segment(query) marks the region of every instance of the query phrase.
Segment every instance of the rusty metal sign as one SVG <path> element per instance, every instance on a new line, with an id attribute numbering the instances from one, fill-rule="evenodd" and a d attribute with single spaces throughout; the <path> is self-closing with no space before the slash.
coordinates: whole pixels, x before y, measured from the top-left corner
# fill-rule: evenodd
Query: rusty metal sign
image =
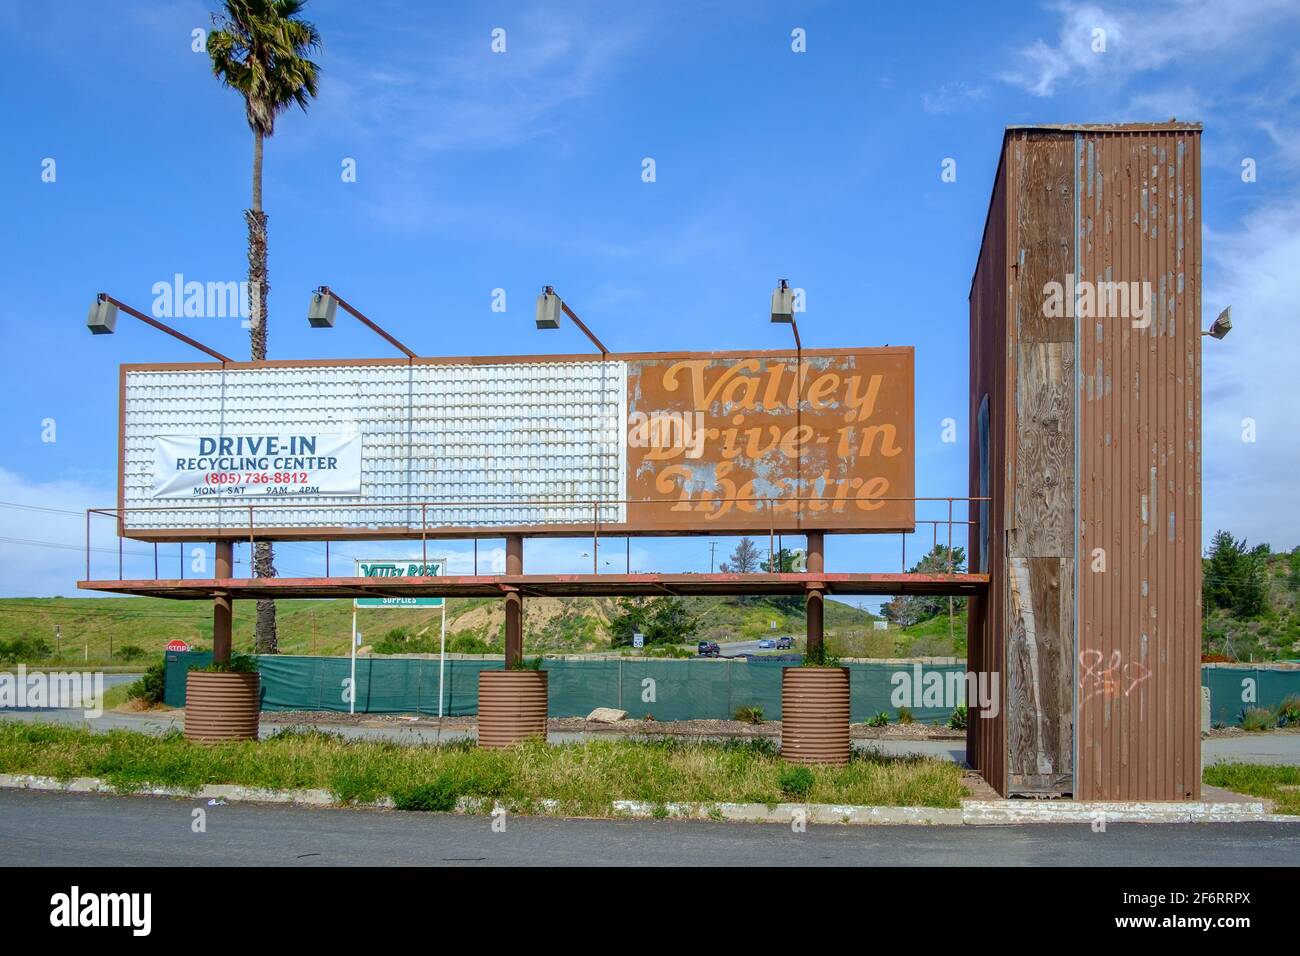
<path id="1" fill-rule="evenodd" d="M 688 355 L 629 362 L 627 436 L 629 523 L 638 528 L 687 532 L 714 529 L 738 531 L 767 529 L 884 530 L 910 529 L 914 523 L 914 430 L 913 353 L 910 347 L 803 353 L 802 357 L 770 354 L 712 356 Z"/>

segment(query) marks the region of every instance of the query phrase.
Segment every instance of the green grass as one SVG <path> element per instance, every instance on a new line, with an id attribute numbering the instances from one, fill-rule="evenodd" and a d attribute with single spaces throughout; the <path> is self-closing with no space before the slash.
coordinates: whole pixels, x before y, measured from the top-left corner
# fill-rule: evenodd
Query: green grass
<path id="1" fill-rule="evenodd" d="M 78 776 L 102 777 L 124 793 L 151 785 L 194 789 L 213 782 L 272 788 L 322 788 L 342 802 L 393 798 L 400 808 L 447 809 L 460 796 L 495 798 L 524 813 L 544 799 L 557 799 L 560 813 L 612 817 L 611 801 L 622 799 L 655 803 L 734 801 L 774 804 L 790 799 L 791 766 L 778 758 L 769 740 L 722 743 L 608 740 L 550 746 L 535 740 L 501 751 L 481 750 L 469 744 L 419 745 L 347 740 L 319 731 L 290 731 L 264 741 L 203 746 L 186 742 L 177 731 L 160 738 L 122 730 L 102 733 L 51 725 L 8 723 L 0 725 L 0 772 L 46 775 L 65 780 Z M 813 768 L 804 799 L 811 802 L 899 806 L 956 807 L 966 794 L 957 765 L 929 758 L 861 753 L 844 768 Z"/>
<path id="2" fill-rule="evenodd" d="M 120 684 L 106 689 L 103 696 L 102 706 L 104 711 L 110 711 L 126 702 L 128 698 L 128 691 L 133 686 L 133 682 Z"/>
<path id="3" fill-rule="evenodd" d="M 832 650 L 840 657 L 870 658 L 945 657 L 965 657 L 967 653 L 967 612 L 962 607 L 953 615 L 950 634 L 949 616 L 946 612 L 906 628 L 901 628 L 891 625 L 888 630 L 877 631 L 868 624 L 867 628 L 853 627 L 841 628 L 838 633 L 828 632 L 828 639 Z"/>
<path id="4" fill-rule="evenodd" d="M 1203 772 L 1203 783 L 1254 796 L 1271 799 L 1276 803 L 1275 812 L 1282 814 L 1300 815 L 1300 767 L 1295 766 L 1230 763 L 1221 763 L 1208 766 Z"/>

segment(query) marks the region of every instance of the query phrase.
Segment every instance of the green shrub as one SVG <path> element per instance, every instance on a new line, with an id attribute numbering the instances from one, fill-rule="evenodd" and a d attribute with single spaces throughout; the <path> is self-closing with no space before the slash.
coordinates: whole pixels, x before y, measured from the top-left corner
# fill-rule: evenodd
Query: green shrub
<path id="1" fill-rule="evenodd" d="M 457 786 L 450 775 L 442 774 L 432 780 L 395 790 L 392 795 L 396 808 L 405 811 L 450 812 L 455 810 L 459 795 Z"/>
<path id="2" fill-rule="evenodd" d="M 824 641 L 816 652 L 805 652 L 801 662 L 801 666 L 808 667 L 837 667 L 841 666 L 839 658 L 830 651 L 828 642 Z"/>
<path id="3" fill-rule="evenodd" d="M 741 752 L 754 757 L 772 758 L 777 756 L 778 752 L 776 740 L 770 737 L 757 737 L 743 738 L 733 737 L 724 739 L 721 745 L 723 750 L 727 752 Z"/>
<path id="4" fill-rule="evenodd" d="M 164 681 L 165 665 L 161 661 L 149 667 L 143 676 L 129 686 L 127 693 L 128 699 L 141 701 L 150 705 L 157 705 L 163 702 L 165 685 Z"/>
<path id="5" fill-rule="evenodd" d="M 866 722 L 866 726 L 877 728 L 886 727 L 889 723 L 889 717 L 887 713 L 883 711 L 879 711 Z"/>
<path id="6" fill-rule="evenodd" d="M 954 709 L 948 721 L 948 727 L 955 730 L 963 730 L 967 729 L 968 721 L 968 711 L 967 706 L 963 704 Z"/>
<path id="7" fill-rule="evenodd" d="M 509 670 L 515 670 L 538 671 L 542 669 L 541 665 L 543 659 L 540 657 L 522 658 L 518 663 L 511 663 L 508 667 Z"/>
<path id="8" fill-rule="evenodd" d="M 0 641 L 0 663 L 17 663 L 26 661 L 48 659 L 52 654 L 53 648 L 45 639 L 37 637 L 19 637 L 9 641 Z"/>
<path id="9" fill-rule="evenodd" d="M 138 659 L 145 656 L 146 652 L 140 647 L 133 645 L 127 645 L 122 647 L 116 652 L 116 656 L 126 661 L 130 661 Z"/>
<path id="10" fill-rule="evenodd" d="M 1275 719 L 1271 711 L 1265 708 L 1255 707 L 1244 710 L 1241 716 L 1241 725 L 1244 730 L 1252 732 L 1270 729 L 1275 725 Z"/>
<path id="11" fill-rule="evenodd" d="M 215 660 L 203 666 L 192 666 L 189 670 L 209 673 L 257 673 L 256 661 L 252 656 L 244 654 L 232 654 L 229 662 L 219 662 Z"/>
<path id="12" fill-rule="evenodd" d="M 898 723 L 902 725 L 909 725 L 914 723 L 914 717 L 910 709 L 906 707 L 900 707 L 898 710 Z"/>
<path id="13" fill-rule="evenodd" d="M 492 649 L 490 645 L 472 633 L 464 632 L 456 634 L 448 643 L 447 650 L 452 653 L 469 654 L 486 654 L 491 653 Z"/>
<path id="14" fill-rule="evenodd" d="M 815 781 L 813 773 L 807 766 L 790 766 L 781 770 L 778 780 L 778 784 L 784 795 L 799 799 L 806 799 L 811 792 Z"/>
<path id="15" fill-rule="evenodd" d="M 758 725 L 764 722 L 764 712 L 762 706 L 752 705 L 745 705 L 738 708 L 734 714 L 734 719 L 741 722 Z"/>
<path id="16" fill-rule="evenodd" d="M 1279 727 L 1300 726 L 1300 695 L 1290 695 L 1281 702 L 1278 709 L 1277 722 Z"/>

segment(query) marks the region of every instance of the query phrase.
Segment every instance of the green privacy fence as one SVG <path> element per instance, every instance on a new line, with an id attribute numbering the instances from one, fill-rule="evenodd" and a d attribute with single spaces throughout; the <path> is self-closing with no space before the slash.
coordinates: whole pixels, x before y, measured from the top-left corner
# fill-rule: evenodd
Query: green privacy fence
<path id="1" fill-rule="evenodd" d="M 779 661 L 657 660 L 627 658 L 611 660 L 547 660 L 550 713 L 554 717 L 584 716 L 597 707 L 617 707 L 636 719 L 651 716 L 658 720 L 730 719 L 741 706 L 760 706 L 767 719 L 780 719 L 780 673 L 785 664 Z M 351 668 L 348 657 L 259 656 L 264 710 L 348 711 L 344 692 Z M 964 672 L 962 665 L 920 665 L 902 662 L 850 663 L 851 721 L 862 722 L 881 711 L 897 718 L 893 694 L 905 682 L 910 696 L 902 701 L 920 722 L 946 721 L 954 707 L 948 694 L 937 704 L 913 693 L 928 682 Z M 358 712 L 438 714 L 438 659 L 358 658 L 356 666 Z M 1244 709 L 1255 706 L 1275 709 L 1287 696 L 1300 694 L 1300 667 L 1203 665 L 1202 684 L 1210 688 L 1213 723 L 1236 726 Z M 500 660 L 448 659 L 444 679 L 444 713 L 452 717 L 476 714 L 478 671 L 503 667 Z M 178 708 L 184 705 L 186 671 L 211 661 L 211 653 L 167 653 L 165 703 Z"/>
<path id="2" fill-rule="evenodd" d="M 1210 664 L 1202 666 L 1202 685 L 1210 689 L 1212 725 L 1240 726 L 1242 713 L 1248 708 L 1261 707 L 1275 711 L 1280 703 L 1287 697 L 1300 695 L 1300 667 L 1223 665 Z"/>
<path id="3" fill-rule="evenodd" d="M 759 706 L 767 719 L 781 719 L 781 661 L 649 661 L 640 657 L 609 661 L 547 661 L 551 717 L 584 717 L 596 708 L 618 708 L 637 718 L 652 716 L 659 721 L 731 718 L 741 706 Z M 363 658 L 356 660 L 356 710 L 363 714 L 438 714 L 438 660 L 433 658 Z M 257 657 L 263 688 L 263 710 L 348 710 L 343 693 L 351 666 L 346 657 L 286 657 Z M 1242 711 L 1253 706 L 1274 709 L 1288 696 L 1300 695 L 1300 666 L 1201 666 L 1201 683 L 1210 688 L 1211 721 L 1229 726 L 1242 722 Z M 914 665 L 902 662 L 848 664 L 853 722 L 862 722 L 882 710 L 893 719 L 899 715 L 891 697 L 902 679 L 913 692 L 936 672 L 948 683 L 948 675 L 963 673 L 962 665 Z M 448 659 L 443 687 L 443 713 L 457 718 L 478 713 L 478 671 L 502 667 L 502 662 Z M 184 707 L 186 671 L 212 661 L 212 653 L 166 653 L 166 705 Z M 946 721 L 952 712 L 951 696 L 935 707 L 914 696 L 908 703 L 919 722 Z"/>
<path id="4" fill-rule="evenodd" d="M 552 717 L 585 716 L 597 707 L 617 707 L 636 719 L 652 716 L 657 720 L 730 719 L 740 707 L 760 706 L 766 719 L 780 719 L 781 671 L 786 664 L 778 661 L 652 660 L 629 658 L 609 660 L 547 660 L 549 712 Z M 262 679 L 263 710 L 348 711 L 345 682 L 351 673 L 349 658 L 274 655 L 256 658 Z M 391 658 L 358 658 L 356 665 L 357 712 L 438 714 L 439 661 L 435 659 Z M 946 684 L 948 674 L 965 674 L 962 665 L 918 665 L 891 663 L 850 664 L 851 720 L 861 723 L 880 711 L 898 717 L 891 698 L 896 686 L 894 675 L 903 674 L 910 694 L 917 682 L 936 672 Z M 501 660 L 448 659 L 444 677 L 444 713 L 452 717 L 476 714 L 478 671 L 503 667 Z M 209 662 L 212 654 L 168 653 L 164 702 L 183 707 L 186 671 Z M 954 706 L 950 698 L 930 699 L 899 698 L 919 722 L 947 721 Z"/>

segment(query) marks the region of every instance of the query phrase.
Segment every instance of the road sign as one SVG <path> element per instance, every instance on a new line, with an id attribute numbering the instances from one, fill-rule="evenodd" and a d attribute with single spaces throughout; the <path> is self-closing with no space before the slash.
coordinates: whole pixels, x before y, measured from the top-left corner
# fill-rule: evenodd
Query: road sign
<path id="1" fill-rule="evenodd" d="M 357 577 L 372 578 L 394 578 L 439 576 L 444 573 L 446 559 L 431 559 L 423 563 L 418 559 L 374 559 L 376 560 L 357 560 Z M 354 608 L 442 607 L 444 599 L 440 597 L 369 597 L 354 599 Z"/>
<path id="2" fill-rule="evenodd" d="M 184 641 L 180 640 L 173 640 L 168 642 L 165 648 L 166 652 L 188 652 L 190 649 L 190 645 Z"/>
<path id="3" fill-rule="evenodd" d="M 633 648 L 644 648 L 644 635 L 641 633 L 633 633 Z"/>

